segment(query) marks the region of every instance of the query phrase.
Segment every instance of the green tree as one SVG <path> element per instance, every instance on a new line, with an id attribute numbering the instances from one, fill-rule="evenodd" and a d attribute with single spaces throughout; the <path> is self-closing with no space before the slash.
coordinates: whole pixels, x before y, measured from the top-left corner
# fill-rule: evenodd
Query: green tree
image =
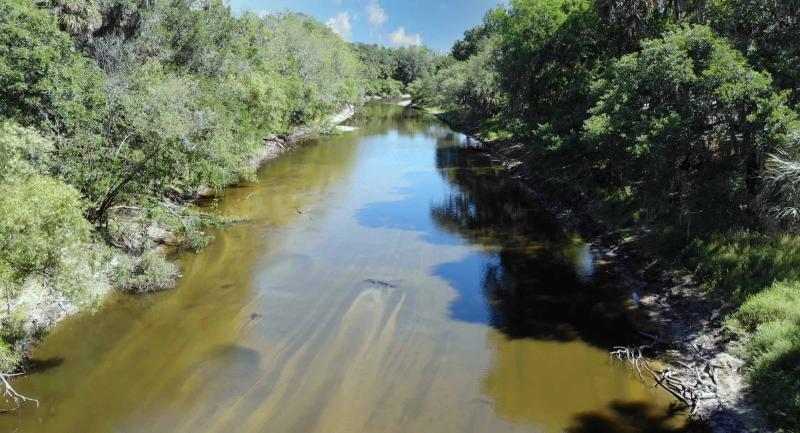
<path id="1" fill-rule="evenodd" d="M 435 72 L 435 61 L 437 57 L 436 53 L 424 46 L 403 47 L 396 49 L 395 53 L 396 63 L 396 68 L 393 74 L 393 78 L 407 86 L 414 81 L 421 78 L 425 78 Z"/>
<path id="2" fill-rule="evenodd" d="M 362 84 L 367 95 L 381 96 L 384 97 L 401 95 L 403 90 L 403 83 L 393 78 L 397 68 L 396 51 L 376 44 L 367 44 L 357 43 L 353 45 L 357 53 L 362 70 Z"/>
<path id="3" fill-rule="evenodd" d="M 711 20 L 715 28 L 732 39 L 734 43 L 751 61 L 757 67 L 767 69 L 773 76 L 777 86 L 792 91 L 792 100 L 795 104 L 800 101 L 800 30 L 800 1 L 796 0 L 773 1 L 769 0 L 716 0 L 711 2 L 710 10 Z"/>
<path id="4" fill-rule="evenodd" d="M 0 117 L 13 118 L 27 125 L 37 125 L 48 131 L 59 133 L 69 131 L 94 120 L 96 110 L 104 105 L 101 89 L 103 77 L 99 70 L 75 51 L 69 36 L 59 30 L 54 16 L 46 11 L 36 9 L 26 0 L 9 0 L 0 4 L 0 87 L 3 91 L 3 96 L 0 100 Z"/>
<path id="5" fill-rule="evenodd" d="M 651 219 L 669 216 L 690 230 L 694 227 L 712 227 L 741 221 L 743 215 L 755 215 L 754 200 L 762 188 L 761 179 L 766 155 L 791 144 L 789 133 L 795 126 L 795 115 L 786 107 L 783 96 L 774 92 L 769 76 L 751 69 L 742 55 L 706 26 L 691 26 L 668 32 L 661 38 L 645 42 L 641 52 L 624 56 L 613 65 L 608 79 L 599 81 L 596 89 L 599 99 L 585 125 L 584 139 L 589 143 L 595 175 L 628 199 L 628 203 L 643 208 Z M 750 211 L 742 214 L 743 206 Z"/>

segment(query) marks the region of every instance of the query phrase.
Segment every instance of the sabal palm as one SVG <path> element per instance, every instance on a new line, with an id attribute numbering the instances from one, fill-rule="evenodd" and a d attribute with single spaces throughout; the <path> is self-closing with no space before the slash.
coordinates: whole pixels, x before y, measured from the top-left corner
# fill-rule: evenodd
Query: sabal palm
<path id="1" fill-rule="evenodd" d="M 102 18 L 95 0 L 43 0 L 41 5 L 52 10 L 54 14 L 58 17 L 59 23 L 63 30 L 82 40 L 90 40 L 93 32 L 101 25 Z"/>

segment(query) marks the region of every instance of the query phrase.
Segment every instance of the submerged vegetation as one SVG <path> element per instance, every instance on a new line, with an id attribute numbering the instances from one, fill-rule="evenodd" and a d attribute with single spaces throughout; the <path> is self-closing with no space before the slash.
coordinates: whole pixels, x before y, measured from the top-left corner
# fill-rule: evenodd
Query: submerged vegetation
<path id="1" fill-rule="evenodd" d="M 215 189 L 253 177 L 265 137 L 283 135 L 300 126 L 326 128 L 331 114 L 361 103 L 366 95 L 396 95 L 405 92 L 405 85 L 434 71 L 437 55 L 423 46 L 397 49 L 350 45 L 325 25 L 303 14 L 235 15 L 222 0 L 44 0 L 9 0 L 0 3 L 0 189 L 5 199 L 0 204 L 0 292 L 5 305 L 0 310 L 0 374 L 14 370 L 37 335 L 68 313 L 92 307 L 111 287 L 138 293 L 170 288 L 178 274 L 177 267 L 153 249 L 157 244 L 182 242 L 198 250 L 209 241 L 201 229 L 220 220 L 185 204 L 202 190 Z"/>
<path id="2" fill-rule="evenodd" d="M 741 344 L 757 399 L 775 427 L 792 430 L 800 423 L 800 371 L 797 366 L 800 343 L 797 320 L 800 315 L 798 204 L 800 173 L 800 127 L 796 104 L 800 93 L 797 3 L 760 0 L 643 1 L 569 0 L 514 0 L 487 13 L 481 26 L 470 30 L 453 47 L 450 60 L 434 74 L 416 81 L 410 86 L 416 104 L 441 111 L 443 116 L 502 148 L 516 148 L 541 188 L 560 191 L 562 197 L 582 197 L 594 217 L 616 230 L 645 226 L 650 229 L 649 244 L 664 245 L 660 253 L 691 268 L 710 295 L 721 299 L 729 312 L 727 326 Z"/>

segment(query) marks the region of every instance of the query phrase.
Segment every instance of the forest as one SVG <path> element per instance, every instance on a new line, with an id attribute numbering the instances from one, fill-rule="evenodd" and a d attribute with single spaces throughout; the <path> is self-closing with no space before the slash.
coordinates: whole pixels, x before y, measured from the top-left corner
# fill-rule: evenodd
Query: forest
<path id="1" fill-rule="evenodd" d="M 111 287 L 130 292 L 150 292 L 171 287 L 179 273 L 176 265 L 153 247 L 153 238 L 173 236 L 189 248 L 202 249 L 209 241 L 202 228 L 226 222 L 186 204 L 202 190 L 217 189 L 254 177 L 256 165 L 250 163 L 258 154 L 267 136 L 279 136 L 303 125 L 325 132 L 329 117 L 345 107 L 362 104 L 365 96 L 401 95 L 409 83 L 433 72 L 438 55 L 425 47 L 390 48 L 346 42 L 325 25 L 306 15 L 288 12 L 260 16 L 251 12 L 236 16 L 222 0 L 55 0 L 51 1 L 11 0 L 0 2 L 0 192 L 6 197 L 0 204 L 0 288 L 5 305 L 0 310 L 0 372 L 13 372 L 47 328 L 69 313 L 94 308 Z"/>
<path id="2" fill-rule="evenodd" d="M 797 231 L 800 218 L 800 134 L 797 111 L 800 94 L 800 3 L 795 1 L 737 0 L 512 0 L 509 6 L 488 11 L 481 25 L 468 31 L 453 47 L 447 66 L 411 85 L 415 101 L 483 140 L 510 151 L 527 165 L 536 187 L 584 204 L 596 223 L 647 246 L 659 259 L 693 271 L 707 296 L 721 299 L 725 330 L 749 364 L 748 373 L 756 399 L 774 427 L 792 430 L 800 424 L 800 245 Z"/>

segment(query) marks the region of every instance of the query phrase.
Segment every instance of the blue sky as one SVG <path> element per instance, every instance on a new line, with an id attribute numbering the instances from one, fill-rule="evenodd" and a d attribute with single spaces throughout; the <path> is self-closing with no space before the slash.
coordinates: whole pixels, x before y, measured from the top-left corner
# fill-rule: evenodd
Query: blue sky
<path id="1" fill-rule="evenodd" d="M 249 10 L 259 13 L 289 10 L 306 13 L 329 25 L 343 37 L 349 41 L 380 43 L 387 46 L 394 46 L 424 44 L 443 52 L 448 52 L 454 42 L 462 36 L 465 30 L 479 24 L 485 12 L 503 2 L 503 0 L 229 0 L 233 10 L 237 12 Z"/>

